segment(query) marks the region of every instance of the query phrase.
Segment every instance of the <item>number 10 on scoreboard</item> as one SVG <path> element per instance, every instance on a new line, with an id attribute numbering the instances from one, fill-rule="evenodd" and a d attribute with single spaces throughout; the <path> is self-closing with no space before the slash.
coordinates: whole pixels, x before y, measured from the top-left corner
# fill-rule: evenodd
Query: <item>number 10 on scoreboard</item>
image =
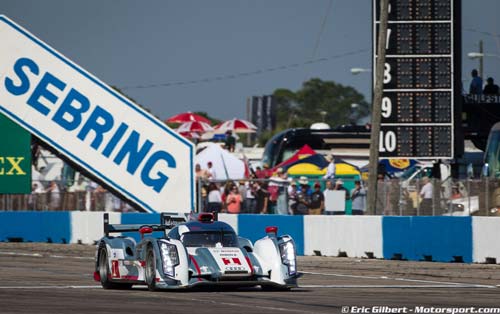
<path id="1" fill-rule="evenodd" d="M 460 70 L 454 57 L 455 43 L 460 35 L 456 30 L 455 18 L 458 14 L 460 3 L 456 0 L 389 0 L 389 13 L 383 82 L 384 84 L 381 108 L 381 128 L 379 150 L 380 158 L 391 158 L 440 159 L 453 158 L 454 136 L 453 126 L 454 122 L 454 91 L 456 87 L 454 76 L 460 77 Z M 376 66 L 376 52 L 379 22 L 379 0 L 373 0 L 373 66 Z M 375 86 L 375 67 L 373 73 L 373 82 Z"/>

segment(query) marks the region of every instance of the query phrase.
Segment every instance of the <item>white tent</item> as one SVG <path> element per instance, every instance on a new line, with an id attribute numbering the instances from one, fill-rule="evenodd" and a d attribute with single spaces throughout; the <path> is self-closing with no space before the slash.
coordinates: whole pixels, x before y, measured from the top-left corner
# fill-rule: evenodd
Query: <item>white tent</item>
<path id="1" fill-rule="evenodd" d="M 214 143 L 210 143 L 207 147 L 195 156 L 195 164 L 200 164 L 202 169 L 207 169 L 207 163 L 212 162 L 214 169 L 216 173 L 216 180 L 222 180 L 231 179 L 235 180 L 244 178 L 245 170 L 245 163 L 230 153 L 226 150 L 222 149 L 219 145 Z"/>

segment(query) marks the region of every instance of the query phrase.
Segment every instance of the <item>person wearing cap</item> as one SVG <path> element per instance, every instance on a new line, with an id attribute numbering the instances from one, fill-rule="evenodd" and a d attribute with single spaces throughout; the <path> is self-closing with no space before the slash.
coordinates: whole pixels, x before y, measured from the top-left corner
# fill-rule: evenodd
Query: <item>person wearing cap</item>
<path id="1" fill-rule="evenodd" d="M 366 191 L 359 180 L 356 180 L 354 189 L 351 190 L 352 210 L 352 215 L 363 215 L 365 211 L 366 207 Z"/>
<path id="2" fill-rule="evenodd" d="M 333 155 L 327 155 L 325 158 L 329 163 L 327 167 L 327 171 L 323 178 L 323 179 L 332 181 L 333 182 L 335 178 L 336 169 L 335 160 Z"/>
<path id="3" fill-rule="evenodd" d="M 288 215 L 288 205 L 286 199 L 287 174 L 281 167 L 276 170 L 276 172 L 270 179 L 268 190 L 270 194 L 269 201 L 269 206 L 270 212 L 283 215 Z"/>
<path id="4" fill-rule="evenodd" d="M 343 191 L 346 193 L 345 200 L 349 200 L 350 199 L 350 195 L 348 190 L 343 186 L 344 182 L 340 179 L 339 179 L 335 181 L 335 185 L 334 190 Z"/>
<path id="5" fill-rule="evenodd" d="M 297 197 L 297 203 L 294 214 L 297 215 L 307 215 L 309 212 L 312 192 L 311 192 L 307 177 L 303 176 L 301 176 L 298 181 L 298 183 L 300 187 L 298 190 Z"/>
<path id="6" fill-rule="evenodd" d="M 321 215 L 324 209 L 324 205 L 325 205 L 323 192 L 321 190 L 321 184 L 317 181 L 314 185 L 314 191 L 311 195 L 311 199 L 309 211 L 309 215 Z"/>

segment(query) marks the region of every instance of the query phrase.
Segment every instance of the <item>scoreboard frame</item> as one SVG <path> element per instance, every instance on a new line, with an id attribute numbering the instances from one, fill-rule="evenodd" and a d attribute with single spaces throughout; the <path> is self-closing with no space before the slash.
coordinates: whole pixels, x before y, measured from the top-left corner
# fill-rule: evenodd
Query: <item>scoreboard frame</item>
<path id="1" fill-rule="evenodd" d="M 461 104 L 460 100 L 461 78 L 460 59 L 461 55 L 460 38 L 461 25 L 460 21 L 461 7 L 460 0 L 389 0 L 389 12 L 383 94 L 382 98 L 379 155 L 381 159 L 394 158 L 427 159 L 452 159 L 463 150 L 463 145 L 455 145 L 461 141 Z M 373 40 L 372 81 L 375 88 L 379 14 L 379 0 L 372 0 L 373 22 L 372 26 Z"/>

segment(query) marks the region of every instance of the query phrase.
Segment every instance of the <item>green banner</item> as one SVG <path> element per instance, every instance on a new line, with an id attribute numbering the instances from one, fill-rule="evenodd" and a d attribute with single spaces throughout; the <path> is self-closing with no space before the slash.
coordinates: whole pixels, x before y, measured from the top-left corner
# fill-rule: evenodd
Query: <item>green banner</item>
<path id="1" fill-rule="evenodd" d="M 13 122 L 2 114 L 0 114 L 0 194 L 26 194 L 31 193 L 31 134 L 27 131 Z"/>

